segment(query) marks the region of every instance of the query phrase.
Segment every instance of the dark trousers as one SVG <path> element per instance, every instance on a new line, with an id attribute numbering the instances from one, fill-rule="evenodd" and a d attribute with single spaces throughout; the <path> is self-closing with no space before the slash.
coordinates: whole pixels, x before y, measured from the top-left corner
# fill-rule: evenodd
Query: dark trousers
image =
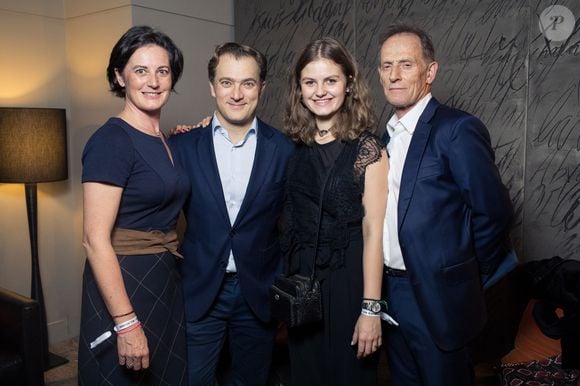
<path id="1" fill-rule="evenodd" d="M 383 284 L 383 299 L 387 300 L 389 307 L 388 312 L 399 324 L 398 328 L 383 322 L 383 340 L 389 363 L 392 385 L 397 386 L 473 386 L 474 378 L 473 368 L 468 350 L 464 348 L 453 351 L 443 351 L 436 346 L 427 327 L 428 320 L 424 319 L 415 298 L 409 279 L 405 277 L 384 276 Z"/>
<path id="2" fill-rule="evenodd" d="M 227 275 L 219 294 L 207 315 L 195 322 L 187 322 L 188 375 L 189 379 L 189 386 L 212 386 L 216 384 L 216 369 L 222 348 L 227 337 L 229 352 L 231 356 L 231 374 L 229 381 L 231 385 L 258 386 L 264 386 L 267 381 L 271 362 L 275 330 L 273 324 L 260 321 L 251 311 L 241 293 L 237 276 Z"/>

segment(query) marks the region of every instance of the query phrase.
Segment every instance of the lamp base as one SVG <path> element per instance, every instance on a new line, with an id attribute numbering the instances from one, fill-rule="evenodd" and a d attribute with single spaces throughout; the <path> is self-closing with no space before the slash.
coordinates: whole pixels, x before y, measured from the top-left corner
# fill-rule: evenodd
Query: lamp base
<path id="1" fill-rule="evenodd" d="M 66 358 L 50 352 L 48 352 L 48 360 L 45 369 L 45 371 L 47 371 L 54 368 L 65 364 L 69 362 L 70 361 Z"/>

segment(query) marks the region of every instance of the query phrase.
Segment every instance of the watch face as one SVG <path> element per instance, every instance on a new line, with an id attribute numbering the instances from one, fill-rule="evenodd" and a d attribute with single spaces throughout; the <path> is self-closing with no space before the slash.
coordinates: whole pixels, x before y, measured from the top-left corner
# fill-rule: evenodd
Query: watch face
<path id="1" fill-rule="evenodd" d="M 367 302 L 363 302 L 363 307 L 368 310 L 374 313 L 376 313 L 380 312 L 381 308 L 381 307 L 380 303 L 375 301 L 371 302 L 372 301 L 365 301 Z"/>

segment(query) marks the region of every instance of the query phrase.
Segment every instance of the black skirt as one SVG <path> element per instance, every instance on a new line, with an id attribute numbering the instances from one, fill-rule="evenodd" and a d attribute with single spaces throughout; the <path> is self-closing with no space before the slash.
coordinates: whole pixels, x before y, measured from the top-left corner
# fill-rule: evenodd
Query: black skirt
<path id="1" fill-rule="evenodd" d="M 361 359 L 357 359 L 357 346 L 350 346 L 355 325 L 360 315 L 363 292 L 362 237 L 350 239 L 349 247 L 345 250 L 344 265 L 338 268 L 324 270 L 317 268 L 317 275 L 320 279 L 323 305 L 323 320 L 319 323 L 289 329 L 290 374 L 292 386 L 373 386 L 377 384 L 378 352 Z M 301 265 L 310 270 L 311 262 Z"/>
<path id="2" fill-rule="evenodd" d="M 89 264 L 85 264 L 82 301 L 78 364 L 79 385 L 184 385 L 187 381 L 186 341 L 185 334 L 183 297 L 180 277 L 175 257 L 167 252 L 159 254 L 124 256 L 118 257 L 127 293 L 136 314 L 141 323 L 148 342 L 150 357 L 150 366 L 147 370 L 133 371 L 119 365 L 116 335 L 113 331 L 114 322 L 106 308 Z M 112 336 L 91 350 L 90 343 L 107 331 L 112 331 Z"/>

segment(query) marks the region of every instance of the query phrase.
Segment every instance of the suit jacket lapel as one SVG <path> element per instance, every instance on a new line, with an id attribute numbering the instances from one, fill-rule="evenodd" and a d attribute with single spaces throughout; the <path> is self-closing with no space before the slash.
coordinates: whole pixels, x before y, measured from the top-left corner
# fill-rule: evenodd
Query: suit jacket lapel
<path id="1" fill-rule="evenodd" d="M 399 196 L 398 211 L 398 221 L 399 231 L 401 230 L 413 193 L 419 169 L 429 138 L 432 127 L 430 121 L 439 105 L 438 101 L 432 98 L 427 105 L 420 117 L 412 137 L 405 161 L 402 174 Z"/>
<path id="2" fill-rule="evenodd" d="M 230 222 L 220 178 L 217 164 L 215 151 L 213 143 L 213 131 L 211 125 L 203 130 L 207 130 L 200 139 L 198 143 L 198 147 L 196 152 L 197 156 L 197 166 L 204 177 L 207 183 L 209 189 L 214 198 L 220 213 L 228 224 Z"/>
<path id="3" fill-rule="evenodd" d="M 274 129 L 263 123 L 262 121 L 258 120 L 258 125 L 256 149 L 252 170 L 244 198 L 239 212 L 234 223 L 234 227 L 240 222 L 251 207 L 256 196 L 264 184 L 268 171 L 272 164 L 277 146 L 271 139 Z"/>

